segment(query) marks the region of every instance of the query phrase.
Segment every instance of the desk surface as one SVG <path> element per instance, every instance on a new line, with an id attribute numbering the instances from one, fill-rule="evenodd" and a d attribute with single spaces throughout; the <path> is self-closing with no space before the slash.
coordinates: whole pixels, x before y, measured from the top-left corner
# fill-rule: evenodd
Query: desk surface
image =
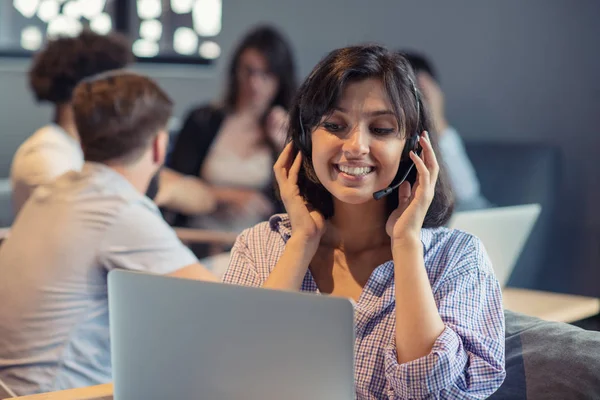
<path id="1" fill-rule="evenodd" d="M 175 228 L 175 232 L 180 240 L 185 243 L 209 243 L 227 245 L 233 245 L 238 235 L 238 233 L 223 231 L 217 231 L 197 229 L 179 228 Z"/>
<path id="2" fill-rule="evenodd" d="M 589 297 L 580 296 L 530 290 L 513 288 L 505 288 L 503 292 L 503 300 L 505 309 L 550 321 L 557 321 L 570 323 L 600 314 L 600 299 Z"/>
<path id="3" fill-rule="evenodd" d="M 174 228 L 175 232 L 180 240 L 185 243 L 204 243 L 226 245 L 233 245 L 239 233 L 232 232 L 197 229 L 179 228 Z M 0 240 L 6 238 L 10 232 L 10 228 L 0 228 Z"/>
<path id="4" fill-rule="evenodd" d="M 600 299 L 581 296 L 570 295 L 513 288 L 505 288 L 503 292 L 504 307 L 509 310 L 551 321 L 572 322 L 600 314 Z M 103 385 L 35 395 L 19 397 L 16 399 L 27 400 L 112 400 L 113 387 L 111 383 Z"/>
<path id="5" fill-rule="evenodd" d="M 40 394 L 18 397 L 14 399 L 5 399 L 8 400 L 83 400 L 113 400 L 113 384 L 105 384 L 101 385 L 88 387 Z"/>

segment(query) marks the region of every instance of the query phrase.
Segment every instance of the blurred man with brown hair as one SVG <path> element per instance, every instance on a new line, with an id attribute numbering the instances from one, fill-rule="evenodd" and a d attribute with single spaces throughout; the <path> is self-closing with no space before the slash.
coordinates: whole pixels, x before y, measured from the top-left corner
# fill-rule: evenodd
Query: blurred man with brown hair
<path id="1" fill-rule="evenodd" d="M 7 305 L 0 308 L 0 378 L 19 395 L 106 383 L 112 380 L 108 318 L 107 273 L 115 268 L 169 275 L 186 279 L 216 280 L 197 260 L 162 218 L 157 207 L 145 194 L 150 181 L 163 164 L 168 144 L 167 123 L 172 113 L 172 102 L 162 89 L 148 78 L 119 70 L 80 83 L 73 93 L 72 110 L 85 161 L 81 171 L 70 171 L 36 190 L 21 211 L 0 251 L 0 304 Z"/>

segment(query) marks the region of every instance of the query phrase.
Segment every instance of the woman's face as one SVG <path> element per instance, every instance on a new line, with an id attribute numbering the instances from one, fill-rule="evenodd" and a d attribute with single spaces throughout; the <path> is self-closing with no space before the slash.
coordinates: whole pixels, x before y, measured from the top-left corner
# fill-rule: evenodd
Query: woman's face
<path id="1" fill-rule="evenodd" d="M 391 183 L 396 175 L 405 141 L 403 132 L 401 132 L 390 101 L 380 80 L 373 78 L 351 83 L 346 86 L 339 102 L 331 115 L 323 118 L 312 134 L 312 153 L 314 170 L 322 185 L 338 200 L 350 204 L 361 204 L 373 199 L 373 193 L 386 187 Z"/>
<path id="2" fill-rule="evenodd" d="M 269 71 L 269 67 L 267 61 L 260 51 L 250 48 L 243 51 L 239 59 L 237 71 L 237 78 L 239 90 L 238 105 L 244 108 L 252 108 L 264 111 L 269 107 L 276 95 L 279 87 L 279 82 L 277 77 Z"/>

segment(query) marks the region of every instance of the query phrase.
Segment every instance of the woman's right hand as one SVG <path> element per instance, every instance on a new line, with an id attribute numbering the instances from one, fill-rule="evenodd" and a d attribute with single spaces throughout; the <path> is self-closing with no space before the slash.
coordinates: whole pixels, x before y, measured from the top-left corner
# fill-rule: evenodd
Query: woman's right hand
<path id="1" fill-rule="evenodd" d="M 294 239 L 301 242 L 315 251 L 326 228 L 325 219 L 321 213 L 310 208 L 306 203 L 300 192 L 298 185 L 298 177 L 302 161 L 302 155 L 299 151 L 294 157 L 292 143 L 290 142 L 285 147 L 273 167 L 275 176 L 279 187 L 280 195 L 291 222 L 292 230 L 292 237 L 290 240 Z"/>

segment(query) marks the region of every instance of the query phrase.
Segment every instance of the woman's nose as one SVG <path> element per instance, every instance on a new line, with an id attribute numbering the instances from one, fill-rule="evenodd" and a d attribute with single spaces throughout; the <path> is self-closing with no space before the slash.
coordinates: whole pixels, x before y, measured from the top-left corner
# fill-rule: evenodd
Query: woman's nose
<path id="1" fill-rule="evenodd" d="M 354 157 L 358 157 L 366 155 L 369 151 L 369 143 L 370 137 L 368 131 L 363 127 L 359 125 L 352 130 L 345 140 L 344 147 L 344 151 L 350 155 Z"/>

